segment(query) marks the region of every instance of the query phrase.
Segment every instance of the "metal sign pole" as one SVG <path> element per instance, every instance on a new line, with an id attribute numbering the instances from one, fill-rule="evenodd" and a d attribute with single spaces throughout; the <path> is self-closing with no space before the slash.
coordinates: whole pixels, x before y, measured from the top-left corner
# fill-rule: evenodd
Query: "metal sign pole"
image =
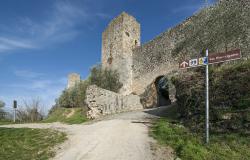
<path id="1" fill-rule="evenodd" d="M 15 124 L 16 121 L 16 115 L 17 101 L 15 99 L 13 102 L 13 107 L 14 111 L 13 120 Z"/>
<path id="2" fill-rule="evenodd" d="M 207 48 L 206 51 L 206 57 L 195 58 L 190 60 L 185 60 L 179 63 L 179 67 L 180 69 L 184 69 L 202 66 L 206 66 L 206 80 L 205 89 L 206 99 L 205 119 L 205 142 L 208 143 L 209 143 L 209 64 L 219 63 L 227 61 L 236 60 L 241 58 L 241 53 L 240 49 L 237 49 L 225 52 L 226 53 L 221 53 L 211 54 L 209 57 L 209 52 Z"/>
<path id="3" fill-rule="evenodd" d="M 209 68 L 209 63 L 207 63 L 206 68 L 206 128 L 205 126 L 206 130 L 206 143 L 209 143 L 209 71 L 208 66 Z M 208 60 L 208 50 L 207 48 L 206 52 L 207 62 Z"/>
<path id="4" fill-rule="evenodd" d="M 14 107 L 14 113 L 13 120 L 15 124 L 16 118 L 16 109 Z"/>

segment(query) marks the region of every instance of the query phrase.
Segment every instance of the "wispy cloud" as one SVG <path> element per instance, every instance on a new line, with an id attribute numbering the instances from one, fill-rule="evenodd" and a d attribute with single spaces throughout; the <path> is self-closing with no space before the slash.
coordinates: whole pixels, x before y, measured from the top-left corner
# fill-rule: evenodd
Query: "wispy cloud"
<path id="1" fill-rule="evenodd" d="M 96 16 L 102 19 L 108 19 L 112 17 L 108 14 L 99 12 L 100 13 L 96 13 Z"/>
<path id="2" fill-rule="evenodd" d="M 30 49 L 35 48 L 35 45 L 26 40 L 22 39 L 14 39 L 2 37 L 0 37 L 0 53 L 1 51 L 5 51 L 7 50 L 21 48 L 26 49 Z"/>
<path id="3" fill-rule="evenodd" d="M 202 5 L 198 5 L 200 4 L 196 5 L 190 5 L 182 6 L 178 8 L 173 9 L 172 11 L 173 13 L 188 12 L 194 12 L 202 8 L 204 6 Z"/>
<path id="4" fill-rule="evenodd" d="M 43 73 L 34 72 L 29 70 L 15 70 L 14 73 L 15 75 L 21 78 L 30 79 L 36 78 L 40 77 L 44 75 Z"/>
<path id="5" fill-rule="evenodd" d="M 184 5 L 173 9 L 172 12 L 174 13 L 189 12 L 195 12 L 205 7 L 206 5 L 204 0 L 204 3 L 192 4 Z M 216 0 L 208 0 L 208 5 L 211 6 L 215 1 Z"/>
<path id="6" fill-rule="evenodd" d="M 88 22 L 93 18 L 107 18 L 108 15 L 101 13 L 92 13 L 87 9 L 83 6 L 79 6 L 75 5 L 68 1 L 56 1 L 54 5 L 50 9 L 50 10 L 47 14 L 46 18 L 44 20 L 38 21 L 29 17 L 18 17 L 16 23 L 12 26 L 6 27 L 1 24 L 0 30 L 0 53 L 3 52 L 24 49 L 34 49 L 41 48 L 68 41 L 73 39 L 84 31 L 83 28 L 88 25 Z M 9 34 L 1 34 L 4 32 L 1 28 L 8 29 L 9 27 Z"/>
<path id="7" fill-rule="evenodd" d="M 3 85 L 1 85 L 0 96 L 0 99 L 5 101 L 6 102 L 8 109 L 12 104 L 13 99 L 20 101 L 18 102 L 21 102 L 24 100 L 30 100 L 35 98 L 39 98 L 44 103 L 46 112 L 55 102 L 55 99 L 59 96 L 61 92 L 65 87 L 67 83 L 67 78 L 63 77 L 59 78 L 51 77 L 50 76 L 45 74 L 27 70 L 16 70 L 18 71 L 13 71 L 13 75 L 17 76 L 17 79 L 20 78 L 23 80 L 17 80 L 16 83 L 12 83 Z"/>

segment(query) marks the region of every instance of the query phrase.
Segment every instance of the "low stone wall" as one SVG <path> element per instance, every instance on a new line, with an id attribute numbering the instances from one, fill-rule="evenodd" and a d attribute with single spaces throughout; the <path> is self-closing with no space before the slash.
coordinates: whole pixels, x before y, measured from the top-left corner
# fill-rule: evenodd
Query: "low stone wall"
<path id="1" fill-rule="evenodd" d="M 94 119 L 102 116 L 105 115 L 135 110 L 142 109 L 144 108 L 140 102 L 140 97 L 136 95 L 126 95 L 126 96 L 118 94 L 114 92 L 110 91 L 100 88 L 95 85 L 92 85 L 87 88 L 86 95 L 86 99 L 85 101 L 89 109 L 87 113 L 87 117 L 91 119 Z"/>

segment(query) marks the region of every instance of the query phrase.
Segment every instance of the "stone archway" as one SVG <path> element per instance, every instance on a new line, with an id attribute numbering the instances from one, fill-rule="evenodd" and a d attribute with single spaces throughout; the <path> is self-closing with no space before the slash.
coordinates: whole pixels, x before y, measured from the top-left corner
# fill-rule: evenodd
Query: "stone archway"
<path id="1" fill-rule="evenodd" d="M 170 105 L 171 103 L 171 101 L 169 95 L 169 85 L 168 78 L 165 76 L 160 76 L 156 78 L 154 82 L 155 87 L 157 95 L 155 96 L 157 96 L 157 100 L 156 107 Z"/>
<path id="2" fill-rule="evenodd" d="M 140 95 L 141 99 L 141 102 L 144 108 L 151 108 L 156 107 L 170 105 L 171 103 L 170 97 L 171 99 L 171 97 L 169 93 L 169 81 L 167 77 L 162 75 L 155 78 L 155 79 L 151 84 L 146 87 L 144 93 Z"/>

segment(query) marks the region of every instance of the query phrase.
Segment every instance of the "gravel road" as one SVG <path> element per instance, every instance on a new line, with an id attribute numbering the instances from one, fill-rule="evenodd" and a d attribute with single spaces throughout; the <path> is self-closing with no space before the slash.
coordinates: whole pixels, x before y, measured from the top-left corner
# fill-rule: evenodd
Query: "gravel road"
<path id="1" fill-rule="evenodd" d="M 68 140 L 57 148 L 57 153 L 54 159 L 57 160 L 164 160 L 173 159 L 172 149 L 169 148 L 167 149 L 160 146 L 148 135 L 148 127 L 151 123 L 151 119 L 158 118 L 160 113 L 164 112 L 164 106 L 162 108 L 147 110 L 124 113 L 106 117 L 101 120 L 97 120 L 93 122 L 89 122 L 85 124 L 77 125 L 68 125 L 59 123 L 37 124 L 26 124 L 6 125 L 0 127 L 11 127 L 20 128 L 24 127 L 31 128 L 48 128 L 55 129 L 61 131 L 66 132 L 68 136 Z"/>

